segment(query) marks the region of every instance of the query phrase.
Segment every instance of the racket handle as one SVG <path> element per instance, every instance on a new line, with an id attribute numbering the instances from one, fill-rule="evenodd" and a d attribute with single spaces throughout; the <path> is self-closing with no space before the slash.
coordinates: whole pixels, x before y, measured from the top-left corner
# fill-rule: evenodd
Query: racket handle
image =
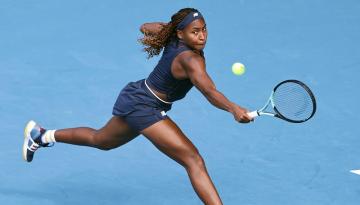
<path id="1" fill-rule="evenodd" d="M 258 116 L 259 116 L 259 114 L 257 110 L 247 113 L 250 117 L 254 118 Z"/>

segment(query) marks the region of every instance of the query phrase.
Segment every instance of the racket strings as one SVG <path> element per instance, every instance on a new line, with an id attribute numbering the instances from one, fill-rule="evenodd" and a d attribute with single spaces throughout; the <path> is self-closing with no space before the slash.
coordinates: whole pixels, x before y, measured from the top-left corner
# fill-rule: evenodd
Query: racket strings
<path id="1" fill-rule="evenodd" d="M 314 105 L 313 100 L 311 96 L 305 88 L 298 84 L 293 82 L 288 82 L 280 85 L 275 91 L 273 97 L 273 101 L 276 108 L 279 113 L 284 117 L 288 119 L 293 120 L 300 121 L 309 119 L 312 115 L 315 108 Z"/>

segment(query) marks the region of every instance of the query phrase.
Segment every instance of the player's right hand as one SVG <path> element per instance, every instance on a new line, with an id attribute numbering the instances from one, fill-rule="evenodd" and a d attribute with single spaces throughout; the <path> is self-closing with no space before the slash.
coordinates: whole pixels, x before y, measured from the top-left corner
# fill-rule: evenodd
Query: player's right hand
<path id="1" fill-rule="evenodd" d="M 252 121 L 253 121 L 253 117 L 252 119 L 247 113 L 248 113 L 248 110 L 239 106 L 240 105 L 233 104 L 231 111 L 232 115 L 233 113 L 234 118 L 237 122 L 244 123 L 248 123 Z"/>

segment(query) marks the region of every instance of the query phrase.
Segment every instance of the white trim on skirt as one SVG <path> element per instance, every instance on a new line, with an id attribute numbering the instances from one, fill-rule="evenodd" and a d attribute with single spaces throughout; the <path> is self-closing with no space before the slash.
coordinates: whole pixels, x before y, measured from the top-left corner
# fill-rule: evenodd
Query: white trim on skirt
<path id="1" fill-rule="evenodd" d="M 147 86 L 146 80 L 144 81 L 147 88 L 157 99 L 164 103 L 168 104 L 172 104 L 172 102 L 168 102 L 163 100 L 154 93 L 148 85 Z"/>

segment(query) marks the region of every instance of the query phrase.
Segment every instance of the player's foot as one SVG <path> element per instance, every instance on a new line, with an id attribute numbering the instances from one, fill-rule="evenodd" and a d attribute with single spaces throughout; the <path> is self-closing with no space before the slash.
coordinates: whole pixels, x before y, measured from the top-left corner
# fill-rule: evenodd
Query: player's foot
<path id="1" fill-rule="evenodd" d="M 45 133 L 46 129 L 43 128 L 39 125 L 33 121 L 32 120 L 27 123 L 27 124 L 25 128 L 24 135 L 23 154 L 23 159 L 28 162 L 32 162 L 34 154 L 37 149 L 41 147 L 46 147 L 53 146 L 53 144 L 45 143 L 42 142 L 41 138 L 44 133 Z"/>

